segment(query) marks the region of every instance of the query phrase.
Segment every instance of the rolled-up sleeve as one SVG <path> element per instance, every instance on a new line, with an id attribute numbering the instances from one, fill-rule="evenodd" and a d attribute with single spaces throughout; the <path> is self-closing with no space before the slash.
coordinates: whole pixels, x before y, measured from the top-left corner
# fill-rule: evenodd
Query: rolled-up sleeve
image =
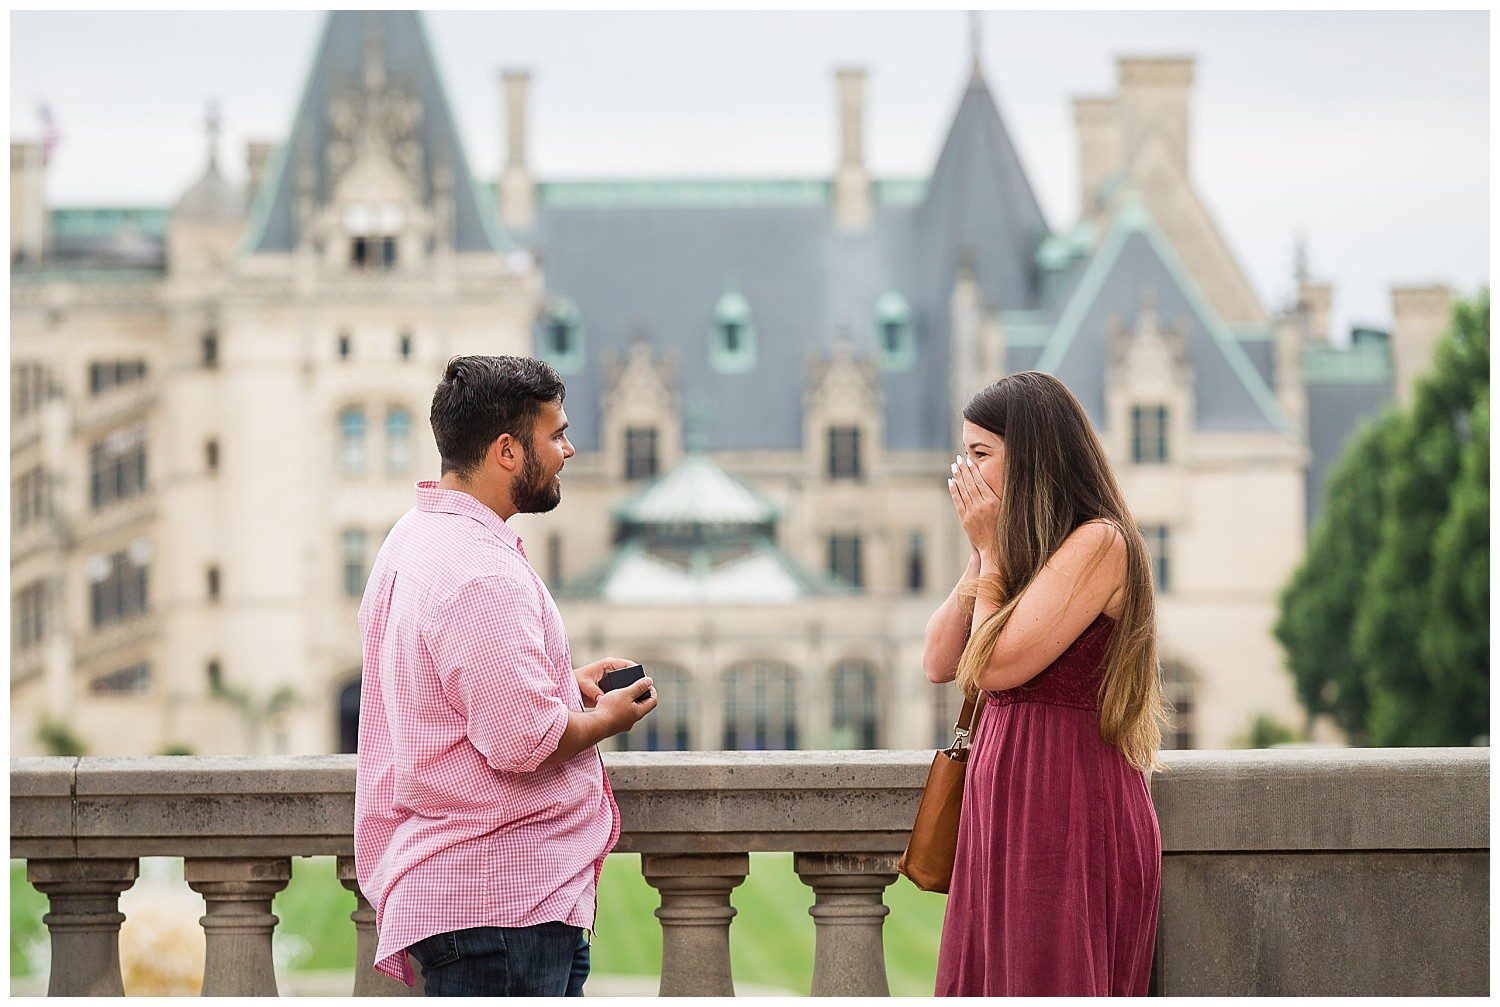
<path id="1" fill-rule="evenodd" d="M 568 724 L 569 709 L 558 696 L 545 646 L 540 602 L 531 587 L 498 575 L 473 580 L 439 608 L 427 630 L 428 642 L 446 698 L 465 720 L 467 736 L 491 767 L 502 772 L 532 772 L 555 751 Z"/>

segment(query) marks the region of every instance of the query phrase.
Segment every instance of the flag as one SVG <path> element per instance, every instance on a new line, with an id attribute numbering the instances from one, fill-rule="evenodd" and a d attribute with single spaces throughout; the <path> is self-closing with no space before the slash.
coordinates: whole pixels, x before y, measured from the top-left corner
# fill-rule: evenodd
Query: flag
<path id="1" fill-rule="evenodd" d="M 61 133 L 57 128 L 52 115 L 50 106 L 44 101 L 39 107 L 38 114 L 43 129 L 42 144 L 42 158 L 44 167 L 50 158 L 51 152 L 61 139 Z"/>

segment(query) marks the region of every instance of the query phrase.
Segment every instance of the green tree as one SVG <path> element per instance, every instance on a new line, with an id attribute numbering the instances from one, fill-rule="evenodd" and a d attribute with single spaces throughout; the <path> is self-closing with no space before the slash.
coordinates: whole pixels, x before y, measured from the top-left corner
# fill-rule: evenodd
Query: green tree
<path id="1" fill-rule="evenodd" d="M 1261 712 L 1256 715 L 1246 733 L 1236 738 L 1233 743 L 1233 747 L 1245 749 L 1262 749 L 1271 748 L 1281 744 L 1300 742 L 1305 740 L 1304 736 L 1297 730 L 1271 715 Z"/>
<path id="2" fill-rule="evenodd" d="M 1489 308 L 1487 291 L 1470 303 L 1459 303 L 1429 373 L 1417 381 L 1408 409 L 1389 408 L 1357 433 L 1331 475 L 1322 514 L 1309 539 L 1308 552 L 1283 593 L 1275 633 L 1285 648 L 1300 698 L 1311 714 L 1329 713 L 1356 745 L 1466 745 L 1488 735 L 1488 426 Z"/>
<path id="3" fill-rule="evenodd" d="M 1273 631 L 1285 649 L 1297 692 L 1305 708 L 1313 715 L 1328 713 L 1355 745 L 1368 743 L 1365 728 L 1371 702 L 1360 665 L 1356 662 L 1351 643 L 1358 601 L 1362 594 L 1369 561 L 1379 544 L 1382 508 L 1380 475 L 1396 462 L 1393 443 L 1402 415 L 1392 407 L 1358 430 L 1330 474 L 1319 519 L 1312 532 L 1305 557 L 1281 597 L 1280 614 Z"/>
<path id="4" fill-rule="evenodd" d="M 65 723 L 50 717 L 43 717 L 36 728 L 37 739 L 52 756 L 82 756 L 86 754 L 86 748 L 83 742 Z"/>
<path id="5" fill-rule="evenodd" d="M 1429 628 L 1435 619 L 1460 636 L 1482 635 L 1487 652 L 1487 613 L 1476 622 L 1465 612 L 1438 607 L 1435 584 L 1469 577 L 1463 572 L 1478 562 L 1476 553 L 1439 556 L 1440 534 L 1455 504 L 1466 445 L 1473 442 L 1476 410 L 1487 394 L 1489 369 L 1489 315 L 1487 293 L 1471 304 L 1457 305 L 1448 332 L 1438 346 L 1432 369 L 1414 385 L 1411 407 L 1403 413 L 1393 439 L 1394 462 L 1381 475 L 1380 536 L 1357 608 L 1353 637 L 1354 660 L 1362 668 L 1371 699 L 1367 727 L 1371 743 L 1378 745 L 1436 745 L 1471 744 L 1475 736 L 1473 711 L 1467 710 L 1477 686 L 1487 697 L 1487 666 L 1444 668 L 1432 664 Z M 1487 579 L 1487 528 L 1480 535 L 1485 556 L 1480 574 Z M 1479 715 L 1487 726 L 1487 707 Z"/>

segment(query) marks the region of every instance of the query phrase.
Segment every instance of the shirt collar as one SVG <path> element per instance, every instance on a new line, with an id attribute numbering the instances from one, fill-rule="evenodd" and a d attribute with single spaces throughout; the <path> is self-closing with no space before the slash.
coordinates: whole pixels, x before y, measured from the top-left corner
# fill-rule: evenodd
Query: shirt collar
<path id="1" fill-rule="evenodd" d="M 444 488 L 435 480 L 422 480 L 415 485 L 417 509 L 428 513 L 447 513 L 468 517 L 481 523 L 505 543 L 518 551 L 522 549 L 520 536 L 498 514 L 469 494 L 462 491 Z"/>

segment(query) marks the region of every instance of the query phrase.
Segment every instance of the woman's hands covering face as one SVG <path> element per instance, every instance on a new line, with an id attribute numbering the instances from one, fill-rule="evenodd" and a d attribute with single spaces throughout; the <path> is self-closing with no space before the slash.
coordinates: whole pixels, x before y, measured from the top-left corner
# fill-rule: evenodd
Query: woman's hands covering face
<path id="1" fill-rule="evenodd" d="M 948 484 L 958 516 L 974 550 L 982 556 L 992 555 L 1001 502 L 971 460 L 963 456 L 957 456 L 956 462 L 951 466 L 952 474 Z"/>

